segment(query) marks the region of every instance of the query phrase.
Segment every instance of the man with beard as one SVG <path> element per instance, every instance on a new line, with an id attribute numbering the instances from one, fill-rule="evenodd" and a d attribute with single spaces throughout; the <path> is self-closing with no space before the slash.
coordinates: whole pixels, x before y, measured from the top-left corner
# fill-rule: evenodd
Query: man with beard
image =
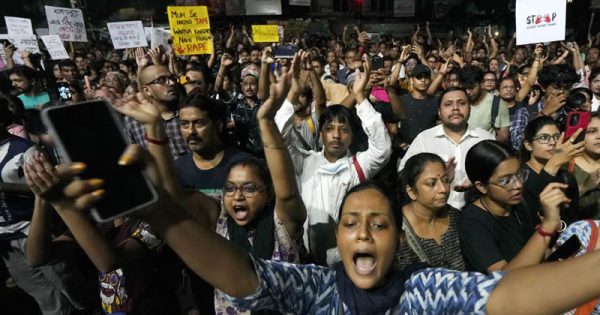
<path id="1" fill-rule="evenodd" d="M 441 93 L 438 105 L 438 114 L 441 124 L 422 132 L 414 139 L 405 155 L 399 164 L 398 172 L 402 171 L 407 160 L 416 154 L 425 152 L 437 154 L 448 163 L 448 174 L 452 190 L 447 203 L 459 210 L 465 203 L 463 191 L 470 186 L 466 173 L 464 161 L 467 153 L 471 147 L 483 140 L 494 140 L 494 136 L 485 130 L 471 126 L 467 123 L 469 119 L 471 109 L 467 92 L 461 88 L 452 87 Z"/>
<path id="2" fill-rule="evenodd" d="M 125 129 L 132 142 L 145 147 L 147 142 L 169 144 L 174 159 L 177 159 L 188 152 L 185 142 L 182 137 L 179 130 L 179 118 L 176 109 L 178 104 L 179 96 L 177 85 L 177 78 L 173 76 L 165 66 L 157 65 L 152 65 L 145 68 L 141 71 L 139 76 L 140 92 L 154 105 L 158 108 L 165 123 L 168 137 L 166 140 L 151 139 L 145 136 L 144 127 L 140 123 L 128 117 L 124 117 Z"/>
<path id="3" fill-rule="evenodd" d="M 19 65 L 13 68 L 9 72 L 9 77 L 12 83 L 13 88 L 20 94 L 17 96 L 23 103 L 25 109 L 38 108 L 50 102 L 50 99 L 48 93 L 40 89 L 41 84 L 38 84 L 39 82 L 36 71 L 26 66 Z"/>
<path id="4" fill-rule="evenodd" d="M 226 106 L 202 94 L 197 88 L 184 99 L 179 108 L 180 132 L 190 152 L 179 159 L 175 162 L 175 168 L 180 182 L 184 188 L 189 188 L 199 191 L 220 201 L 222 197 L 222 191 L 230 165 L 250 157 L 248 153 L 229 147 L 225 147 L 224 141 L 225 131 L 225 123 L 227 119 Z"/>

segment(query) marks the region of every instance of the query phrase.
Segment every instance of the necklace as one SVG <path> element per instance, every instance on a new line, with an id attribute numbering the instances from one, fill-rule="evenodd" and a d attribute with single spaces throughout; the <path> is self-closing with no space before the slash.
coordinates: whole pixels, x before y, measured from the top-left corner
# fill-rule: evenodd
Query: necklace
<path id="1" fill-rule="evenodd" d="M 500 219 L 499 221 L 498 216 L 493 213 L 487 206 L 483 200 L 482 196 L 481 198 L 480 196 L 479 200 L 485 212 L 489 213 L 498 223 L 500 223 Z M 520 227 L 522 228 L 523 226 L 517 211 L 509 211 L 509 213 L 514 214 Z M 504 226 L 501 224 L 500 224 L 500 225 Z"/>

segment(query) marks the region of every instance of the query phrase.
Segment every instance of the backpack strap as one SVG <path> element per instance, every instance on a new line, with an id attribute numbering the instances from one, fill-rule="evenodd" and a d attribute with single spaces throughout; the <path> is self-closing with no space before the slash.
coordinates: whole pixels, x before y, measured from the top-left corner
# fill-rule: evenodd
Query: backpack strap
<path id="1" fill-rule="evenodd" d="M 586 220 L 591 227 L 591 231 L 590 240 L 588 244 L 587 251 L 588 253 L 595 250 L 597 242 L 598 236 L 598 228 L 594 220 Z M 593 312 L 595 307 L 598 302 L 598 298 L 588 302 L 576 308 L 575 315 L 589 315 Z"/>
<path id="2" fill-rule="evenodd" d="M 355 154 L 352 158 L 354 167 L 358 175 L 358 177 L 361 184 L 367 180 L 365 175 L 357 159 L 356 155 Z"/>
<path id="3" fill-rule="evenodd" d="M 495 122 L 499 112 L 500 98 L 499 96 L 495 95 L 494 94 L 493 99 L 491 113 L 491 124 L 492 128 L 495 128 Z"/>

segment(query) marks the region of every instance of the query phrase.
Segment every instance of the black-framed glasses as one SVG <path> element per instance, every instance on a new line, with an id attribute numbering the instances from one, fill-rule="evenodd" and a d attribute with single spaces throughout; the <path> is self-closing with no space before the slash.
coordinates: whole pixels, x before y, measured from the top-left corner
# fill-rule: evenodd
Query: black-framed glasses
<path id="1" fill-rule="evenodd" d="M 175 76 L 171 75 L 164 75 L 166 76 L 161 76 L 149 82 L 147 85 L 156 84 L 166 86 L 170 83 L 174 84 L 177 82 L 177 78 Z"/>
<path id="2" fill-rule="evenodd" d="M 492 184 L 508 190 L 516 187 L 517 182 L 524 183 L 527 179 L 529 175 L 529 170 L 524 169 L 520 169 L 517 173 L 510 176 L 507 176 L 500 179 L 496 182 L 490 182 L 490 184 Z"/>
<path id="3" fill-rule="evenodd" d="M 551 139 L 555 142 L 553 143 L 557 143 L 561 135 L 560 133 L 550 134 L 543 133 L 536 136 L 531 139 L 532 141 L 536 141 L 536 140 L 541 144 L 546 144 L 550 143 L 550 139 Z"/>
<path id="4" fill-rule="evenodd" d="M 252 183 L 246 183 L 238 186 L 238 185 L 231 183 L 226 183 L 223 188 L 224 195 L 230 197 L 234 196 L 237 190 L 240 190 L 243 196 L 247 198 L 251 198 L 256 197 L 259 192 L 266 187 Z"/>

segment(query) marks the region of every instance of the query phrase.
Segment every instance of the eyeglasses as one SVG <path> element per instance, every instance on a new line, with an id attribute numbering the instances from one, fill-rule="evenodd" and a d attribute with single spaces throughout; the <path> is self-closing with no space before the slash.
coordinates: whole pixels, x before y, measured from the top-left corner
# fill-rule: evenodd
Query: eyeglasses
<path id="1" fill-rule="evenodd" d="M 498 80 L 494 79 L 484 79 L 483 82 L 495 82 Z"/>
<path id="2" fill-rule="evenodd" d="M 524 169 L 520 169 L 516 174 L 506 177 L 501 178 L 497 183 L 491 182 L 489 183 L 500 187 L 501 187 L 505 189 L 515 188 L 517 183 L 517 182 L 524 183 L 527 179 L 529 175 L 529 170 Z"/>
<path id="3" fill-rule="evenodd" d="M 550 139 L 554 140 L 554 143 L 557 143 L 559 139 L 561 134 L 559 133 L 552 134 L 552 135 L 543 133 L 545 134 L 540 134 L 536 136 L 531 139 L 533 141 L 537 140 L 540 144 L 548 144 L 550 141 Z"/>
<path id="4" fill-rule="evenodd" d="M 516 90 L 516 87 L 514 86 L 504 86 L 499 89 L 503 90 Z"/>
<path id="5" fill-rule="evenodd" d="M 169 82 L 174 84 L 175 83 L 177 82 L 177 78 L 171 75 L 167 75 L 169 76 L 161 76 L 153 80 L 146 84 L 146 85 L 157 84 L 161 85 L 166 86 L 170 83 Z"/>
<path id="6" fill-rule="evenodd" d="M 246 183 L 239 186 L 232 183 L 226 183 L 223 189 L 224 195 L 230 197 L 234 196 L 237 190 L 240 190 L 243 196 L 247 198 L 252 198 L 257 196 L 258 192 L 266 187 L 262 186 L 253 183 Z"/>

